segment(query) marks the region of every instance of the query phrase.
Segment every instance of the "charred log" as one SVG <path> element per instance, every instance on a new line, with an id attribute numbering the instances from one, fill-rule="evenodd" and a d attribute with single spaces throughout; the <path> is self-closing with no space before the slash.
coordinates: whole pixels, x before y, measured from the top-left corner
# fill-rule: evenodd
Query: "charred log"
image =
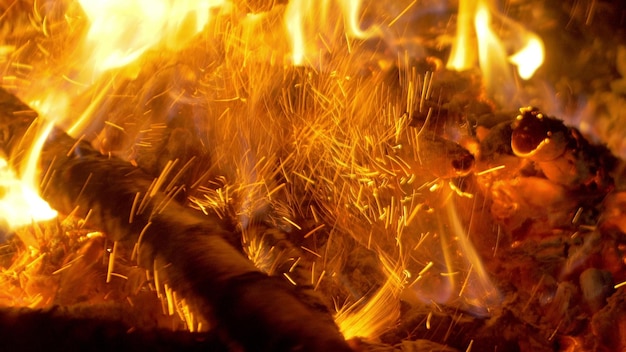
<path id="1" fill-rule="evenodd" d="M 164 351 L 228 351 L 228 346 L 222 342 L 215 333 L 192 333 L 181 331 L 170 331 L 162 329 L 150 330 L 137 330 L 116 320 L 103 319 L 100 314 L 93 311 L 86 315 L 70 307 L 56 307 L 39 311 L 26 308 L 0 308 L 0 347 L 4 350 L 11 351 L 60 351 L 79 350 L 102 351 L 134 351 L 141 350 Z"/>
<path id="2" fill-rule="evenodd" d="M 169 189 L 169 193 L 160 190 L 159 182 L 138 168 L 122 160 L 102 155 L 87 142 L 75 140 L 59 129 L 54 129 L 44 146 L 40 158 L 40 167 L 50 175 L 45 181 L 43 196 L 54 208 L 63 213 L 74 213 L 87 218 L 93 226 L 104 231 L 110 240 L 136 249 L 137 261 L 140 266 L 153 272 L 157 292 L 170 289 L 176 292 L 177 302 L 188 305 L 198 316 L 194 320 L 209 324 L 235 348 L 259 351 L 346 351 L 350 350 L 326 308 L 320 305 L 309 305 L 302 302 L 304 294 L 283 280 L 262 274 L 232 243 L 234 230 L 216 216 L 200 214 L 174 201 L 175 189 Z M 23 153 L 22 145 L 36 116 L 34 112 L 7 92 L 0 90 L 0 146 L 11 158 L 13 165 L 19 164 Z"/>

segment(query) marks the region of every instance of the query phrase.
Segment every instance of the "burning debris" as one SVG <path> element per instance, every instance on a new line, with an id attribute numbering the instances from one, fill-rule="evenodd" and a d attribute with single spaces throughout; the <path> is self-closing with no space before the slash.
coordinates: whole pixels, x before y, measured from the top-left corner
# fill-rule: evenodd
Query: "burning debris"
<path id="1" fill-rule="evenodd" d="M 0 146 L 17 176 L 61 214 L 59 218 L 9 230 L 16 234 L 0 248 L 3 282 L 0 340 L 11 346 L 39 346 L 23 339 L 25 328 L 39 334 L 41 321 L 69 328 L 81 344 L 104 330 L 110 339 L 123 339 L 123 350 L 162 343 L 162 348 L 232 350 L 508 350 L 614 350 L 623 348 L 624 223 L 623 164 L 602 144 L 590 142 L 589 125 L 572 126 L 578 107 L 569 99 L 552 99 L 542 88 L 558 80 L 528 80 L 543 59 L 555 59 L 538 38 L 550 37 L 562 18 L 536 24 L 523 9 L 534 4 L 509 4 L 515 22 L 490 1 L 460 2 L 458 8 L 442 6 L 439 2 L 378 4 L 356 1 L 271 3 L 207 1 L 173 3 L 113 2 L 101 5 L 69 1 L 47 1 L 43 7 L 16 1 L 0 15 L 9 19 L 0 51 L 4 89 L 0 91 Z M 619 99 L 620 78 L 608 73 L 603 81 L 613 95 L 596 103 Z M 599 11 L 624 11 L 623 6 L 602 3 L 585 13 L 587 22 Z M 571 8 L 570 28 L 580 22 L 579 2 Z M 536 8 L 552 15 L 563 13 L 547 4 Z M 513 108 L 538 102 L 548 110 Z M 41 332 L 42 340 L 59 338 Z M 520 66 L 515 74 L 507 62 Z"/>

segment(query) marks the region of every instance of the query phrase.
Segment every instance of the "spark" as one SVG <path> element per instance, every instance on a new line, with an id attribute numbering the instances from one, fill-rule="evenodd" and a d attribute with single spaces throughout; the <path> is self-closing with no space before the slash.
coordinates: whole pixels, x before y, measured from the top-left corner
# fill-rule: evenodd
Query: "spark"
<path id="1" fill-rule="evenodd" d="M 468 283 L 470 277 L 472 273 L 473 266 L 471 263 L 467 273 L 464 281 L 459 291 L 458 296 L 461 297 L 462 297 L 463 294 Z"/>
<path id="2" fill-rule="evenodd" d="M 449 181 L 448 185 L 458 196 L 467 198 L 471 199 L 475 196 L 472 193 L 464 192 L 460 189 L 451 181 Z"/>
<path id="3" fill-rule="evenodd" d="M 134 219 L 134 217 L 138 203 L 138 200 L 141 194 L 141 192 L 136 192 L 131 208 L 129 216 L 129 224 L 132 224 Z"/>
<path id="4" fill-rule="evenodd" d="M 624 281 L 618 284 L 614 285 L 614 289 L 617 289 L 621 287 L 626 286 L 626 281 Z"/>
<path id="5" fill-rule="evenodd" d="M 486 174 L 491 173 L 496 171 L 501 170 L 505 168 L 505 165 L 500 165 L 475 173 L 476 176 L 482 176 Z"/>
<path id="6" fill-rule="evenodd" d="M 113 249 L 109 255 L 109 259 L 108 263 L 107 272 L 106 283 L 110 283 L 111 281 L 112 274 L 114 269 L 114 264 L 117 252 L 118 245 L 119 241 L 114 241 Z"/>
<path id="7" fill-rule="evenodd" d="M 310 178 L 302 174 L 295 171 L 292 171 L 292 173 L 298 176 L 307 182 L 312 185 L 315 185 L 315 181 L 314 181 Z"/>
<path id="8" fill-rule="evenodd" d="M 302 230 L 302 228 L 296 223 L 292 220 L 284 216 L 281 218 L 290 224 L 295 227 L 299 230 Z"/>
<path id="9" fill-rule="evenodd" d="M 84 135 L 83 135 L 76 139 L 76 141 L 68 151 L 66 155 L 68 158 L 72 156 L 75 152 L 75 151 L 83 140 L 84 139 Z"/>
<path id="10" fill-rule="evenodd" d="M 176 198 L 178 194 L 184 190 L 185 189 L 181 187 L 179 188 L 174 188 L 165 194 L 165 196 L 163 200 L 156 206 L 154 208 L 153 214 L 161 214 L 163 210 L 165 210 L 170 203 Z"/>
<path id="11" fill-rule="evenodd" d="M 157 268 L 157 261 L 156 258 L 153 262 L 153 274 L 154 284 L 156 289 L 157 295 L 158 298 L 162 298 L 161 286 L 159 280 L 159 276 Z"/>
<path id="12" fill-rule="evenodd" d="M 319 230 L 325 227 L 327 225 L 323 224 L 321 224 L 316 227 L 308 232 L 308 233 L 303 236 L 305 239 L 309 237 Z"/>
<path id="13" fill-rule="evenodd" d="M 326 274 L 326 270 L 323 270 L 320 275 L 314 287 L 314 291 L 317 291 L 322 281 L 322 280 Z"/>
<path id="14" fill-rule="evenodd" d="M 280 190 L 286 187 L 286 183 L 282 183 L 272 189 L 267 195 L 268 199 L 272 200 L 271 199 L 272 195 L 273 195 Z"/>
<path id="15" fill-rule="evenodd" d="M 563 322 L 563 319 L 561 319 L 552 333 L 548 338 L 548 341 L 552 341 L 558 332 L 558 331 L 560 327 Z"/>
<path id="16" fill-rule="evenodd" d="M 150 195 L 156 184 L 157 181 L 158 180 L 154 179 L 151 184 L 146 191 L 142 200 L 136 213 L 136 215 L 139 215 L 143 213 L 148 204 L 148 200 L 152 197 Z"/>
<path id="17" fill-rule="evenodd" d="M 90 172 L 81 189 L 76 197 L 76 201 L 77 203 L 86 189 L 89 183 L 93 176 L 93 173 Z"/>
<path id="18" fill-rule="evenodd" d="M 170 316 L 174 315 L 175 311 L 175 305 L 173 295 L 173 291 L 171 287 L 166 283 L 165 282 L 164 287 L 164 288 L 166 296 L 167 306 L 167 312 L 169 316 Z"/>
<path id="19" fill-rule="evenodd" d="M 18 0 L 14 0 L 10 5 L 6 7 L 4 12 L 0 15 L 0 21 L 4 20 L 4 19 L 10 11 L 18 2 Z"/>
<path id="20" fill-rule="evenodd" d="M 180 159 L 176 159 L 174 160 L 168 160 L 168 161 L 161 172 L 150 192 L 150 197 L 154 197 L 156 194 L 161 188 L 171 170 L 175 167 L 179 160 Z"/>
<path id="21" fill-rule="evenodd" d="M 79 86 L 83 88 L 87 88 L 90 86 L 87 84 L 85 84 L 78 81 L 72 79 L 65 75 L 62 75 L 62 78 L 68 82 L 73 84 L 77 86 Z"/>
<path id="22" fill-rule="evenodd" d="M 104 121 L 104 124 L 108 126 L 112 127 L 119 130 L 123 132 L 125 132 L 125 129 L 123 127 L 116 124 L 108 120 Z"/>
<path id="23" fill-rule="evenodd" d="M 149 221 L 143 228 L 138 237 L 138 239 L 133 249 L 131 256 L 132 259 L 137 258 L 139 258 L 139 252 L 140 248 L 144 235 L 153 222 Z"/>
<path id="24" fill-rule="evenodd" d="M 113 276 L 118 277 L 124 279 L 124 280 L 128 280 L 128 277 L 122 274 L 113 272 L 112 271 L 111 276 Z"/>
<path id="25" fill-rule="evenodd" d="M 302 246 L 299 247 L 306 251 L 310 253 L 319 258 L 322 258 L 322 256 L 316 252 L 306 247 Z"/>
<path id="26" fill-rule="evenodd" d="M 497 251 L 498 251 L 501 237 L 501 227 L 500 225 L 496 225 L 497 227 L 496 240 L 493 251 L 493 256 L 495 259 L 496 255 Z"/>
<path id="27" fill-rule="evenodd" d="M 292 266 L 289 268 L 288 272 L 290 273 L 294 271 L 296 267 L 300 262 L 302 258 L 303 257 L 298 257 L 294 262 Z"/>
<path id="28" fill-rule="evenodd" d="M 542 284 L 544 279 L 545 275 L 542 275 L 537 284 L 533 286 L 530 296 L 528 300 L 522 309 L 522 313 L 523 312 L 529 307 L 538 291 Z"/>
<path id="29" fill-rule="evenodd" d="M 579 207 L 576 212 L 571 222 L 573 225 L 577 224 L 580 219 L 581 215 L 582 215 L 583 209 L 582 207 Z"/>
<path id="30" fill-rule="evenodd" d="M 56 275 L 66 270 L 71 267 L 74 263 L 83 258 L 84 256 L 85 255 L 81 254 L 69 262 L 64 265 L 60 268 L 53 272 L 52 275 Z"/>
<path id="31" fill-rule="evenodd" d="M 283 275 L 287 278 L 289 282 L 293 284 L 295 286 L 297 286 L 297 283 L 287 274 L 289 273 L 283 273 Z"/>

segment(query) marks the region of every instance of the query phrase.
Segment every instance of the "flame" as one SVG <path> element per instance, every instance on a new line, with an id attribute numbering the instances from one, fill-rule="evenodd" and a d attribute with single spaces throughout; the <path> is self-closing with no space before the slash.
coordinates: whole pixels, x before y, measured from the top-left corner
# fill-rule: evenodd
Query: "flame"
<path id="1" fill-rule="evenodd" d="M 374 25 L 363 30 L 360 25 L 360 12 L 362 5 L 362 0 L 343 0 L 339 1 L 325 0 L 320 1 L 310 0 L 296 0 L 290 1 L 285 11 L 284 21 L 287 35 L 289 36 L 292 49 L 291 59 L 293 65 L 303 65 L 307 60 L 312 61 L 318 54 L 318 49 L 323 48 L 325 44 L 314 45 L 313 42 L 319 39 L 324 43 L 329 42 L 333 43 L 344 36 L 361 39 L 366 39 L 382 35 L 379 25 Z M 343 27 L 335 28 L 328 23 L 343 23 Z M 333 48 L 326 47 L 329 52 Z"/>
<path id="2" fill-rule="evenodd" d="M 535 72 L 542 64 L 544 60 L 545 52 L 543 41 L 537 36 L 531 33 L 528 38 L 528 41 L 525 47 L 513 55 L 509 57 L 509 60 L 517 66 L 520 77 L 524 79 L 529 79 L 533 76 Z"/>
<path id="3" fill-rule="evenodd" d="M 473 18 L 476 12 L 476 6 L 477 2 L 473 1 L 460 1 L 457 17 L 457 24 L 455 40 L 447 65 L 448 69 L 460 71 L 467 70 L 473 67 L 476 59 L 475 42 L 475 38 L 473 35 L 472 24 Z"/>
<path id="4" fill-rule="evenodd" d="M 80 3 L 91 24 L 87 35 L 87 39 L 91 47 L 87 49 L 90 56 L 94 58 L 93 67 L 95 72 L 101 72 L 114 68 L 125 66 L 136 60 L 145 52 L 161 43 L 168 49 L 176 51 L 186 47 L 190 40 L 204 28 L 210 19 L 210 10 L 224 5 L 226 0 L 189 0 L 173 1 L 163 0 L 159 1 L 147 0 L 81 0 Z"/>
<path id="5" fill-rule="evenodd" d="M 301 129 L 303 137 L 296 140 L 308 160 L 290 160 L 292 155 L 277 162 L 267 162 L 268 170 L 261 170 L 252 154 L 265 157 L 275 151 L 272 146 L 262 145 L 269 151 L 265 156 L 253 143 L 240 147 L 251 155 L 236 162 L 239 172 L 251 174 L 232 178 L 242 183 L 236 190 L 244 195 L 244 208 L 266 208 L 247 205 L 256 198 L 263 199 L 267 186 L 266 179 L 279 179 L 276 164 L 290 187 L 303 181 L 308 195 L 331 205 L 323 223 L 336 224 L 338 213 L 358 219 L 375 229 L 380 242 L 389 241 L 388 247 L 374 246 L 387 277 L 381 288 L 365 302 L 360 301 L 338 313 L 336 320 L 345 336 L 377 336 L 397 319 L 399 295 L 412 285 L 420 286 L 422 275 L 439 278 L 439 285 L 426 288 L 434 291 L 428 301 L 448 303 L 456 293 L 471 306 L 487 309 L 497 303 L 499 297 L 470 241 L 451 196 L 443 205 L 428 210 L 438 215 L 432 217 L 439 226 L 419 222 L 422 215 L 420 188 L 412 185 L 421 170 L 409 176 L 407 161 L 414 161 L 415 154 L 393 159 L 386 138 L 395 134 L 398 149 L 418 150 L 417 139 L 402 146 L 397 141 L 406 134 L 406 120 L 396 121 L 399 111 L 417 111 L 419 86 L 429 87 L 425 79 L 422 86 L 417 76 L 408 80 L 406 104 L 396 109 L 393 102 L 400 98 L 377 86 L 359 85 L 344 72 L 354 72 L 340 67 L 334 76 L 314 86 L 313 80 L 298 86 L 303 96 L 311 94 L 318 105 L 297 110 L 286 106 L 286 119 L 295 114 L 309 127 Z M 81 4 L 90 24 L 85 43 L 79 56 L 83 58 L 81 65 L 69 68 L 75 89 L 54 93 L 54 89 L 46 90 L 43 98 L 29 100 L 47 118 L 58 116 L 57 122 L 66 122 L 69 105 L 96 82 L 103 80 L 78 121 L 68 121 L 74 126 L 68 130 L 74 136 L 81 135 L 90 124 L 98 106 L 115 87 L 116 79 L 127 78 L 118 72 L 124 71 L 132 78 L 141 65 L 141 56 L 157 48 L 173 52 L 185 49 L 196 35 L 206 27 L 213 9 L 228 6 L 225 0 L 183 1 L 125 0 L 101 1 L 81 0 Z M 502 21 L 487 1 L 469 1 L 460 2 L 457 39 L 448 66 L 459 71 L 481 65 L 489 90 L 513 84 L 508 60 L 518 65 L 520 78 L 530 78 L 543 60 L 543 44 L 535 35 L 526 33 L 523 41 L 527 44 L 510 57 L 503 40 L 494 29 L 493 19 Z M 316 62 L 321 49 L 332 52 L 334 44 L 352 38 L 365 39 L 383 35 L 382 26 L 374 25 L 362 30 L 361 22 L 362 0 L 331 1 L 291 0 L 283 9 L 281 26 L 289 38 L 290 51 L 291 64 L 298 66 Z M 243 113 L 234 105 L 224 110 L 216 130 L 223 131 L 230 125 L 237 131 L 223 135 L 245 138 L 246 128 L 254 129 L 239 117 L 259 107 L 253 105 L 255 99 L 264 93 L 246 93 L 233 89 L 224 93 L 225 99 L 213 101 L 219 105 L 230 101 L 248 103 Z M 419 263 L 410 262 L 408 252 L 420 247 L 422 242 L 410 237 L 422 231 L 436 231 L 441 247 L 443 265 L 435 267 L 430 260 L 410 285 L 406 279 Z M 36 156 L 49 128 L 31 151 L 28 175 L 36 174 Z M 250 91 L 257 90 L 254 79 L 264 79 L 245 72 L 245 62 L 232 73 L 238 80 L 250 74 Z M 264 14 L 254 14 L 240 20 L 250 22 L 249 40 L 259 39 L 251 28 L 263 20 Z M 356 116 L 345 132 L 339 120 L 329 124 L 330 116 Z M 373 118 L 395 122 L 391 133 L 383 126 L 372 127 Z M 466 281 L 477 282 L 478 288 L 470 290 L 453 274 L 464 271 Z M 226 159 L 235 154 L 232 143 L 224 143 L 227 152 L 214 151 Z M 369 232 L 354 230 L 348 223 L 344 233 L 357 237 Z M 14 180 L 18 186 L 24 183 L 7 170 L 7 178 L 2 173 L 0 180 Z M 30 210 L 23 214 L 46 214 L 41 210 L 33 210 L 42 204 L 28 204 Z M 423 180 L 435 194 L 440 183 L 430 180 Z M 368 152 L 358 156 L 361 145 L 371 146 Z M 315 161 L 315 168 L 308 171 L 306 161 Z M 392 190 L 387 184 L 395 184 L 399 179 L 401 187 Z M 280 186 L 267 193 L 267 203 Z M 249 216 L 242 216 L 241 223 L 245 229 Z M 250 192 L 250 184 L 256 184 L 257 194 Z M 340 63 L 348 67 L 352 62 L 347 58 Z M 243 159 L 247 160 L 251 167 L 241 167 Z M 381 159 L 376 157 L 376 150 L 383 151 Z M 22 188 L 0 185 L 7 190 Z M 422 102 L 430 97 L 422 92 Z M 412 193 L 402 193 L 413 186 Z M 226 209 L 229 202 L 221 200 Z M 358 209 L 350 214 L 346 209 Z M 285 105 L 292 102 L 286 97 Z"/>
<path id="6" fill-rule="evenodd" d="M 50 207 L 38 194 L 35 187 L 31 184 L 19 178 L 14 171 L 10 168 L 6 159 L 0 157 L 0 220 L 6 224 L 9 230 L 14 230 L 23 226 L 30 225 L 34 222 L 53 219 L 57 216 L 57 212 Z"/>
<path id="7" fill-rule="evenodd" d="M 359 302 L 363 306 L 354 305 L 341 310 L 335 315 L 335 321 L 339 327 L 342 333 L 347 340 L 357 337 L 368 337 L 372 338 L 377 337 L 389 327 L 393 325 L 399 317 L 397 309 L 398 303 L 398 299 L 402 286 L 391 274 L 388 279 L 376 293 L 365 302 Z"/>
<path id="8" fill-rule="evenodd" d="M 39 156 L 47 137 L 54 126 L 52 122 L 43 122 L 37 118 L 30 127 L 28 133 L 34 134 L 34 139 L 23 160 L 20 175 L 17 174 L 6 159 L 0 157 L 0 222 L 5 222 L 10 230 L 14 230 L 24 226 L 30 225 L 34 222 L 50 220 L 57 216 L 57 212 L 49 206 L 47 202 L 40 197 L 38 190 L 39 169 L 38 168 Z M 35 245 L 33 242 L 28 244 Z"/>
<path id="9" fill-rule="evenodd" d="M 306 42 L 303 25 L 304 14 L 309 13 L 310 9 L 309 7 L 314 3 L 309 0 L 296 0 L 290 2 L 285 12 L 285 24 L 287 32 L 291 39 L 292 47 L 292 63 L 295 65 L 303 65 L 306 53 Z"/>
<path id="10" fill-rule="evenodd" d="M 483 76 L 485 86 L 488 93 L 493 95 L 498 91 L 511 89 L 513 80 L 507 61 L 506 51 L 503 44 L 492 29 L 492 18 L 490 10 L 484 2 L 480 2 L 477 7 L 474 19 L 474 24 L 476 33 L 478 40 L 478 55 L 479 63 Z M 507 93 L 504 99 L 510 98 Z"/>
<path id="11" fill-rule="evenodd" d="M 494 5 L 491 1 L 485 0 L 476 1 L 472 0 L 460 0 L 456 36 L 446 68 L 459 71 L 471 69 L 478 64 L 483 75 L 487 91 L 492 93 L 499 89 L 511 90 L 514 85 L 514 81 L 508 64 L 509 62 L 517 66 L 518 76 L 525 80 L 532 78 L 537 69 L 541 66 L 544 60 L 544 48 L 543 41 L 535 34 L 525 29 L 518 23 L 507 18 L 496 10 Z M 505 101 L 510 98 L 510 93 L 496 100 Z M 515 53 L 510 54 L 507 48 L 519 48 Z M 494 24 L 494 19 L 498 19 L 498 25 Z M 493 29 L 500 28 L 500 32 Z M 500 35 L 501 31 L 507 35 Z"/>

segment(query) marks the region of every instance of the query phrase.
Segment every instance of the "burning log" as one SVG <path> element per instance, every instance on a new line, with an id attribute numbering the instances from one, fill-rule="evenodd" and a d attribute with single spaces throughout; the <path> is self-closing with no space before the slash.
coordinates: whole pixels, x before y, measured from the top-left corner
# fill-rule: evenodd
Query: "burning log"
<path id="1" fill-rule="evenodd" d="M 138 168 L 122 160 L 102 155 L 84 141 L 77 141 L 58 129 L 54 129 L 45 144 L 41 153 L 40 166 L 50 176 L 45 179 L 44 197 L 56 209 L 67 214 L 73 212 L 88 219 L 89 223 L 105 232 L 109 240 L 114 241 L 113 257 L 119 244 L 134 249 L 139 265 L 152 273 L 157 293 L 166 297 L 170 313 L 178 306 L 182 306 L 189 312 L 187 322 L 191 330 L 209 326 L 214 327 L 233 349 L 237 346 L 249 350 L 349 351 L 350 349 L 334 323 L 326 307 L 319 303 L 307 304 L 311 297 L 308 293 L 277 278 L 264 275 L 235 246 L 234 230 L 216 216 L 204 216 L 174 201 L 175 188 L 169 188 L 170 193 L 161 192 L 162 177 L 155 180 Z M 36 116 L 34 112 L 5 91 L 0 90 L 0 121 L 2 128 L 1 148 L 18 163 L 21 155 L 21 138 L 29 135 L 28 130 Z"/>

